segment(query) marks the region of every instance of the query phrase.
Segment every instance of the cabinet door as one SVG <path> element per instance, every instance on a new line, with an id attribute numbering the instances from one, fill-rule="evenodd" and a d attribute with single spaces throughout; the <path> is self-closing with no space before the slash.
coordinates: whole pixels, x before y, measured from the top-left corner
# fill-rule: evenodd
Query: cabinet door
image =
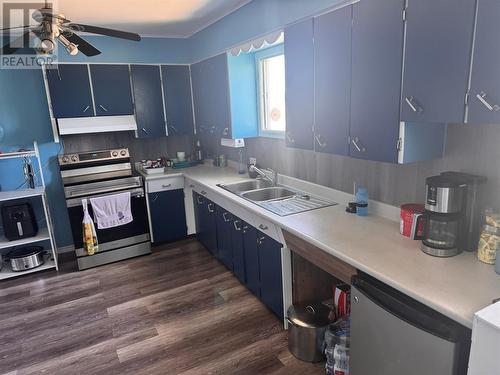
<path id="1" fill-rule="evenodd" d="M 192 65 L 191 68 L 191 74 L 193 90 L 193 103 L 195 115 L 195 121 L 197 132 L 197 134 L 206 133 L 208 130 L 208 106 L 209 104 L 207 99 L 209 95 L 207 73 L 206 61 L 202 61 Z"/>
<path id="2" fill-rule="evenodd" d="M 224 137 L 231 138 L 230 100 L 229 97 L 229 83 L 227 59 L 226 53 L 223 53 L 208 60 L 210 75 L 210 92 L 211 104 L 209 107 L 209 117 L 213 126 L 215 126 L 215 133 L 217 138 Z"/>
<path id="3" fill-rule="evenodd" d="M 472 76 L 468 110 L 468 123 L 500 124 L 500 46 L 498 37 L 500 34 L 500 2 L 496 0 L 479 0 L 478 4 L 476 32 L 474 46 L 474 53 L 472 69 Z"/>
<path id="4" fill-rule="evenodd" d="M 404 0 L 389 1 L 385 0 L 372 0 L 361 2 L 353 5 L 352 50 L 352 81 L 351 94 L 350 155 L 357 158 L 379 161 L 392 162 L 397 162 L 397 144 L 399 136 L 399 122 L 403 41 L 403 24 L 402 15 L 404 4 Z"/>
<path id="5" fill-rule="evenodd" d="M 235 217 L 232 223 L 233 227 L 231 231 L 231 242 L 233 257 L 233 273 L 243 285 L 246 281 L 245 274 L 245 252 L 243 242 L 243 229 L 242 229 L 245 224 L 241 219 Z"/>
<path id="6" fill-rule="evenodd" d="M 313 44 L 313 19 L 309 19 L 285 28 L 285 44 L 286 96 L 286 143 L 288 147 L 312 150 L 313 146 L 314 100 L 314 66 L 313 61 L 314 57 Z"/>
<path id="7" fill-rule="evenodd" d="M 281 249 L 282 245 L 263 233 L 259 232 L 257 233 L 259 243 L 258 245 L 259 251 L 261 291 L 261 299 L 263 303 L 275 313 L 278 317 L 283 318 L 283 295 L 281 257 Z"/>
<path id="8" fill-rule="evenodd" d="M 217 206 L 216 210 L 217 224 L 217 237 L 218 257 L 223 264 L 230 270 L 233 271 L 233 254 L 231 242 L 231 233 L 233 224 L 232 223 L 233 219 L 231 214 L 221 207 Z"/>
<path id="9" fill-rule="evenodd" d="M 324 152 L 342 155 L 348 155 L 349 145 L 348 140 L 349 132 L 350 110 L 351 64 L 351 37 L 352 7 L 345 7 L 339 10 L 325 14 L 314 19 L 314 50 L 315 126 L 315 151 Z"/>
<path id="10" fill-rule="evenodd" d="M 81 64 L 59 64 L 52 68 L 47 68 L 46 72 L 53 114 L 55 118 L 91 117 L 94 116 L 94 110 L 90 84 L 88 66 Z"/>
<path id="11" fill-rule="evenodd" d="M 193 193 L 193 197 L 195 206 L 195 217 L 197 228 L 197 238 L 210 253 L 215 255 L 217 253 L 216 220 L 215 216 L 211 216 L 213 210 L 215 214 L 215 204 L 197 193 Z"/>
<path id="12" fill-rule="evenodd" d="M 187 236 L 187 229 L 185 213 L 184 196 L 183 189 L 178 189 L 167 191 L 154 193 L 150 193 L 148 196 L 153 232 L 153 237 L 154 243 L 168 242 L 180 239 Z"/>
<path id="13" fill-rule="evenodd" d="M 256 296 L 260 298 L 260 280 L 259 257 L 259 253 L 257 243 L 257 230 L 246 222 L 243 226 L 243 239 L 245 263 L 246 283 L 247 288 Z"/>
<path id="14" fill-rule="evenodd" d="M 440 123 L 462 123 L 464 119 L 465 104 L 464 100 L 468 81 L 475 6 L 475 1 L 467 0 L 409 0 L 407 9 L 404 75 L 403 82 L 402 121 Z"/>
<path id="15" fill-rule="evenodd" d="M 166 133 L 161 81 L 159 66 L 145 65 L 131 65 L 131 71 L 137 127 L 138 127 L 137 134 L 139 138 L 157 137 L 166 136 Z"/>
<path id="16" fill-rule="evenodd" d="M 130 115 L 134 115 L 134 110 L 130 80 L 129 65 L 117 65 L 91 64 L 90 68 L 94 98 L 97 116 Z"/>
<path id="17" fill-rule="evenodd" d="M 161 67 L 164 96 L 168 131 L 170 135 L 180 134 L 185 135 L 193 134 L 194 130 L 193 112 L 190 71 L 189 66 L 177 65 L 165 65 Z"/>

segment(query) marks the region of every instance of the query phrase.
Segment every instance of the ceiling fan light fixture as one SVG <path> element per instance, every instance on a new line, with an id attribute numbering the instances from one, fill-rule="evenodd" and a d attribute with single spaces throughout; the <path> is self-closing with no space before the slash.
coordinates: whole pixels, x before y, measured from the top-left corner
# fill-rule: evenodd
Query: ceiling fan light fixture
<path id="1" fill-rule="evenodd" d="M 39 46 L 39 50 L 44 53 L 49 54 L 53 52 L 55 48 L 55 46 L 54 42 L 50 39 L 44 38 L 46 39 L 42 39 Z"/>
<path id="2" fill-rule="evenodd" d="M 58 37 L 58 39 L 65 48 L 69 55 L 73 56 L 77 55 L 79 51 L 77 45 L 69 41 L 64 35 L 60 34 Z"/>

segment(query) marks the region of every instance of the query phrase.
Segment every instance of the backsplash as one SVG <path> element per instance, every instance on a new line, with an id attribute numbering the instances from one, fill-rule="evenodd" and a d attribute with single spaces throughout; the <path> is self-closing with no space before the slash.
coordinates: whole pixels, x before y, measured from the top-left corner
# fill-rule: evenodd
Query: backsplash
<path id="1" fill-rule="evenodd" d="M 353 182 L 368 187 L 371 199 L 397 206 L 409 202 L 423 202 L 425 195 L 425 178 L 447 170 L 453 170 L 487 176 L 488 182 L 480 199 L 485 205 L 500 208 L 500 125 L 472 125 L 452 124 L 448 128 L 445 158 L 437 160 L 400 165 L 361 160 L 347 157 L 286 148 L 283 140 L 267 138 L 246 139 L 245 160 L 250 156 L 257 156 L 257 162 L 263 167 L 277 169 L 280 173 L 347 192 L 353 192 Z M 220 152 L 226 153 L 230 159 L 237 160 L 237 151 L 220 147 Z"/>
<path id="2" fill-rule="evenodd" d="M 171 135 L 167 137 L 160 137 L 153 139 L 141 139 L 135 138 L 133 132 L 115 132 L 113 133 L 87 134 L 75 135 L 67 135 L 62 137 L 64 145 L 64 153 L 80 152 L 85 151 L 125 147 L 129 148 L 131 157 L 134 162 L 146 159 L 155 159 L 163 156 L 172 158 L 176 157 L 176 151 L 184 151 L 189 156 L 193 151 L 193 141 L 191 136 Z"/>

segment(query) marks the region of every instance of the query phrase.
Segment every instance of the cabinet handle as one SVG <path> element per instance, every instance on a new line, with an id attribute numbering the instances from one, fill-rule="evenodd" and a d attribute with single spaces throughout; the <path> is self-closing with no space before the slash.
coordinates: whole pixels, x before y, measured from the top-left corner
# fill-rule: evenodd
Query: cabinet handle
<path id="1" fill-rule="evenodd" d="M 108 112 L 108 109 L 102 105 L 99 105 L 100 108 L 106 112 Z"/>
<path id="2" fill-rule="evenodd" d="M 223 133 L 224 136 L 227 136 L 229 133 L 229 128 L 225 127 L 227 128 L 224 128 Z"/>
<path id="3" fill-rule="evenodd" d="M 229 218 L 228 219 L 226 215 L 229 213 L 225 212 L 223 214 L 223 218 L 224 222 L 230 222 L 231 220 Z"/>
<path id="4" fill-rule="evenodd" d="M 208 212 L 212 213 L 216 211 L 213 209 L 213 203 L 209 203 L 207 206 Z"/>
<path id="5" fill-rule="evenodd" d="M 203 200 L 199 195 L 197 198 L 198 205 L 199 203 L 200 205 L 203 204 Z"/>
<path id="6" fill-rule="evenodd" d="M 242 229 L 243 229 L 243 233 L 246 234 L 248 229 L 249 229 L 249 226 L 248 225 L 244 225 Z"/>
<path id="7" fill-rule="evenodd" d="M 210 134 L 214 134 L 217 127 L 215 126 L 211 126 L 210 129 Z"/>
<path id="8" fill-rule="evenodd" d="M 169 127 L 177 133 L 179 132 L 177 128 L 172 125 L 169 125 Z"/>
<path id="9" fill-rule="evenodd" d="M 149 135 L 149 133 L 144 127 L 140 129 L 142 130 L 140 131 L 142 131 L 146 134 Z"/>
<path id="10" fill-rule="evenodd" d="M 205 191 L 201 191 L 201 192 L 202 195 L 206 195 L 208 193 Z"/>
<path id="11" fill-rule="evenodd" d="M 295 143 L 295 142 L 294 138 L 290 135 L 290 132 L 285 132 L 285 136 L 289 143 L 293 143 L 291 144 Z"/>
<path id="12" fill-rule="evenodd" d="M 326 142 L 321 143 L 321 135 L 317 134 L 319 135 L 315 135 L 315 139 L 319 146 L 322 148 L 326 147 Z"/>
<path id="13" fill-rule="evenodd" d="M 497 105 L 491 105 L 487 100 L 487 95 L 485 92 L 481 91 L 480 93 L 475 96 L 480 100 L 480 101 L 488 110 L 492 112 L 496 112 L 500 110 L 500 107 Z"/>
<path id="14" fill-rule="evenodd" d="M 240 222 L 239 220 L 235 220 L 234 222 L 233 220 L 233 224 L 236 231 L 241 231 L 241 226 L 239 226 Z"/>
<path id="15" fill-rule="evenodd" d="M 90 106 L 88 105 L 83 109 L 83 113 L 87 112 L 90 108 Z"/>
<path id="16" fill-rule="evenodd" d="M 259 227 L 259 229 L 264 230 L 268 230 L 269 228 L 269 227 L 263 224 L 260 224 Z"/>
<path id="17" fill-rule="evenodd" d="M 355 137 L 351 139 L 351 140 L 354 146 L 357 150 L 359 152 L 366 152 L 366 148 L 362 145 L 358 137 Z"/>
<path id="18" fill-rule="evenodd" d="M 162 188 L 167 188 L 171 187 L 171 186 L 170 182 L 169 184 L 162 184 Z"/>
<path id="19" fill-rule="evenodd" d="M 422 107 L 421 107 L 416 103 L 414 97 L 412 96 L 408 96 L 410 97 L 405 97 L 405 100 L 406 102 L 413 112 L 417 112 L 419 113 L 423 111 Z"/>
<path id="20" fill-rule="evenodd" d="M 265 239 L 265 237 L 259 237 L 261 238 L 257 238 L 257 244 L 260 245 L 262 244 Z"/>

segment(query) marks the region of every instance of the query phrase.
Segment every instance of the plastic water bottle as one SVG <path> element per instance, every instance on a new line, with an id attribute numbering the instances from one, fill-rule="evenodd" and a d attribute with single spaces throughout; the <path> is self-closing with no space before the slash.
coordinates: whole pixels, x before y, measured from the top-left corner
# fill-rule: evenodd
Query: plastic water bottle
<path id="1" fill-rule="evenodd" d="M 367 188 L 363 187 L 358 187 L 356 194 L 357 211 L 356 212 L 358 216 L 367 216 L 368 214 L 368 192 Z"/>

